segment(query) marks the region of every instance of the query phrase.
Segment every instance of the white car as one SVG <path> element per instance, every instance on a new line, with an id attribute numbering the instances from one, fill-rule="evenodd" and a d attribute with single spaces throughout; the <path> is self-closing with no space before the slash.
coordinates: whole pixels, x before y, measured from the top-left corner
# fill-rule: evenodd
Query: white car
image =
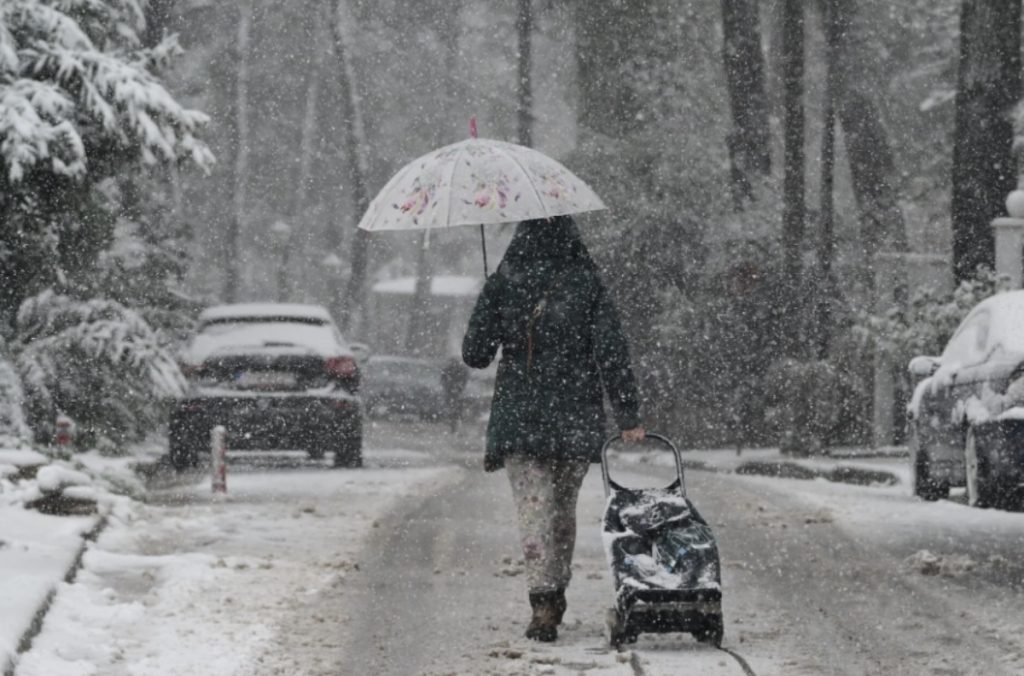
<path id="1" fill-rule="evenodd" d="M 209 449 L 210 430 L 217 425 L 225 425 L 229 449 L 304 449 L 317 460 L 331 451 L 335 466 L 359 467 L 362 462 L 362 403 L 358 394 L 360 375 L 356 360 L 324 307 L 312 305 L 269 303 L 248 303 L 211 307 L 200 314 L 197 332 L 181 356 L 181 369 L 190 383 L 187 395 L 175 403 L 170 419 L 169 454 L 173 465 L 180 470 L 195 464 L 201 452 Z"/>
<path id="2" fill-rule="evenodd" d="M 970 505 L 1018 508 L 1022 503 L 1024 480 L 1024 291 L 1011 291 L 998 294 L 978 304 L 962 322 L 939 357 L 921 356 L 910 361 L 910 372 L 920 379 L 908 409 L 911 432 L 911 450 L 915 493 L 925 499 L 933 500 L 945 497 L 951 486 L 966 486 Z"/>

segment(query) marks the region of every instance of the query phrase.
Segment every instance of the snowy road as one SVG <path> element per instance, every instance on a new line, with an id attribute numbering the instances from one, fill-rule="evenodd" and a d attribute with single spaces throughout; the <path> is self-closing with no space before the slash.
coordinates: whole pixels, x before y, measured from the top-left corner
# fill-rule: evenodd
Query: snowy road
<path id="1" fill-rule="evenodd" d="M 453 444 L 440 430 L 421 431 L 396 427 L 379 430 L 370 441 L 367 470 L 333 471 L 307 463 L 233 467 L 227 501 L 211 500 L 204 477 L 157 488 L 155 501 L 109 529 L 90 552 L 77 582 L 62 589 L 34 648 L 23 659 L 17 674 L 203 675 L 350 674 L 743 674 L 742 666 L 727 653 L 698 645 L 688 636 L 642 637 L 632 652 L 614 653 L 604 647 L 602 618 L 613 593 L 597 525 L 604 504 L 598 472 L 589 474 L 580 501 L 580 537 L 566 623 L 555 645 L 539 645 L 520 638 L 528 615 L 510 494 L 503 474 L 480 473 L 472 439 Z M 690 495 L 717 531 L 724 564 L 726 647 L 743 656 L 757 676 L 803 674 L 1016 674 L 1024 672 L 1024 515 L 977 510 L 953 503 L 925 504 L 906 495 L 903 489 L 690 472 Z M 619 479 L 639 485 L 654 467 L 632 466 Z"/>

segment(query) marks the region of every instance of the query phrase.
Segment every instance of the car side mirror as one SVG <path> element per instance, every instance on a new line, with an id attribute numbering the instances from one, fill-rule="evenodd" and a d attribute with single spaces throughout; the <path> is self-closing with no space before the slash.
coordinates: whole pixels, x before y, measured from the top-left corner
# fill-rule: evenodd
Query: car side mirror
<path id="1" fill-rule="evenodd" d="M 914 358 L 909 362 L 908 369 L 911 375 L 920 378 L 928 377 L 934 374 L 940 366 L 941 362 L 939 358 L 930 356 L 919 356 Z"/>
<path id="2" fill-rule="evenodd" d="M 350 343 L 349 348 L 358 362 L 363 362 L 370 356 L 371 352 L 370 348 L 367 344 L 355 342 L 356 343 Z"/>

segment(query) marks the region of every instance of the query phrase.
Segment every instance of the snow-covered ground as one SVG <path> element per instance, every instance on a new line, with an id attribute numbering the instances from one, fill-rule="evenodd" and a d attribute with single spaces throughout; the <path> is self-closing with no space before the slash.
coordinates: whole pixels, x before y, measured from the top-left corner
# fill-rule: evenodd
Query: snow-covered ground
<path id="1" fill-rule="evenodd" d="M 344 588 L 349 577 L 360 575 L 359 551 L 379 516 L 401 497 L 439 489 L 447 470 L 425 469 L 335 471 L 326 467 L 305 467 L 273 471 L 240 471 L 230 474 L 228 496 L 212 496 L 208 481 L 157 491 L 149 504 L 136 503 L 110 517 L 110 524 L 85 555 L 83 568 L 74 584 L 62 584 L 32 649 L 22 656 L 17 671 L 20 676 L 157 675 L 251 674 L 264 663 L 280 659 L 271 649 L 276 634 L 287 630 L 308 601 L 327 588 Z"/>
<path id="2" fill-rule="evenodd" d="M 228 495 L 213 496 L 206 476 L 159 477 L 146 502 L 114 499 L 105 531 L 89 548 L 74 584 L 61 583 L 44 625 L 17 667 L 18 676 L 271 675 L 383 674 L 634 675 L 744 673 L 732 655 L 697 644 L 689 635 L 643 636 L 637 645 L 617 654 L 604 643 L 604 612 L 614 595 L 597 525 L 605 504 L 598 471 L 588 475 L 580 501 L 580 531 L 567 621 L 554 645 L 536 644 L 521 637 L 528 616 L 511 499 L 504 474 L 481 474 L 476 443 L 427 428 L 397 444 L 368 451 L 370 469 L 338 471 L 298 454 L 238 454 L 230 470 Z M 903 457 L 799 460 L 800 465 L 828 471 L 839 465 L 889 472 L 903 481 L 895 485 L 860 485 L 735 474 L 741 462 L 788 460 L 768 450 L 687 452 L 713 471 L 689 471 L 690 495 L 712 525 L 722 552 L 727 647 L 743 656 L 758 676 L 833 673 L 1021 673 L 1024 668 L 1023 564 L 1024 515 L 971 508 L 952 501 L 924 502 L 910 496 Z M 47 517 L 23 509 L 17 520 L 0 524 L 1 539 L 11 542 L 15 523 L 39 566 L 22 557 L 19 570 L 58 580 L 94 517 Z M 672 474 L 670 455 L 619 456 L 619 476 L 629 485 L 666 485 Z M 38 593 L 1 614 L 7 625 L 29 623 Z M 88 455 L 85 466 L 94 475 L 115 475 L 115 461 Z M 0 565 L 11 565 L 16 548 L 0 547 Z M 50 557 L 44 546 L 62 542 L 61 554 Z M 18 587 L 7 579 L 0 592 Z"/>
<path id="3" fill-rule="evenodd" d="M 85 538 L 95 533 L 110 513 L 126 509 L 130 501 L 126 496 L 143 494 L 142 483 L 132 470 L 130 465 L 147 456 L 150 446 L 141 446 L 138 456 L 111 458 L 93 452 L 76 455 L 73 460 L 60 460 L 26 447 L 0 449 L 0 597 L 3 601 L 3 609 L 0 613 L 0 668 L 9 669 L 21 642 L 60 583 L 73 569 L 85 546 Z M 77 497 L 77 515 L 43 513 L 27 506 L 47 496 Z"/>

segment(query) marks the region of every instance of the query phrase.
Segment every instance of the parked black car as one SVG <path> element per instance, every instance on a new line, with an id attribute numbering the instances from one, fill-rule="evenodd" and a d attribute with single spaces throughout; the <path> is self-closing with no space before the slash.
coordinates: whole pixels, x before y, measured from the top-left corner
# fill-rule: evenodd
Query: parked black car
<path id="1" fill-rule="evenodd" d="M 228 449 L 305 449 L 315 460 L 332 451 L 335 466 L 357 467 L 362 465 L 362 405 L 358 392 L 361 376 L 354 358 L 324 307 L 292 304 L 237 304 L 214 307 L 201 313 L 197 333 L 183 353 L 181 366 L 190 384 L 186 396 L 176 402 L 170 416 L 169 453 L 173 465 L 180 470 L 197 463 L 199 455 L 209 449 L 211 429 L 218 424 L 226 427 Z"/>
<path id="2" fill-rule="evenodd" d="M 444 414 L 445 401 L 441 378 L 442 364 L 432 360 L 392 355 L 372 355 L 365 363 L 363 370 L 363 398 L 367 412 L 371 417 L 380 418 L 414 416 L 422 420 L 437 420 Z"/>
<path id="3" fill-rule="evenodd" d="M 921 379 L 908 408 L 911 436 L 911 452 L 915 493 L 925 499 L 934 500 L 947 496 L 951 486 L 966 486 L 970 505 L 1016 508 L 1021 506 L 1024 481 L 1024 290 L 1001 293 L 978 304 L 961 323 L 940 357 L 917 357 L 910 362 L 910 372 Z"/>

